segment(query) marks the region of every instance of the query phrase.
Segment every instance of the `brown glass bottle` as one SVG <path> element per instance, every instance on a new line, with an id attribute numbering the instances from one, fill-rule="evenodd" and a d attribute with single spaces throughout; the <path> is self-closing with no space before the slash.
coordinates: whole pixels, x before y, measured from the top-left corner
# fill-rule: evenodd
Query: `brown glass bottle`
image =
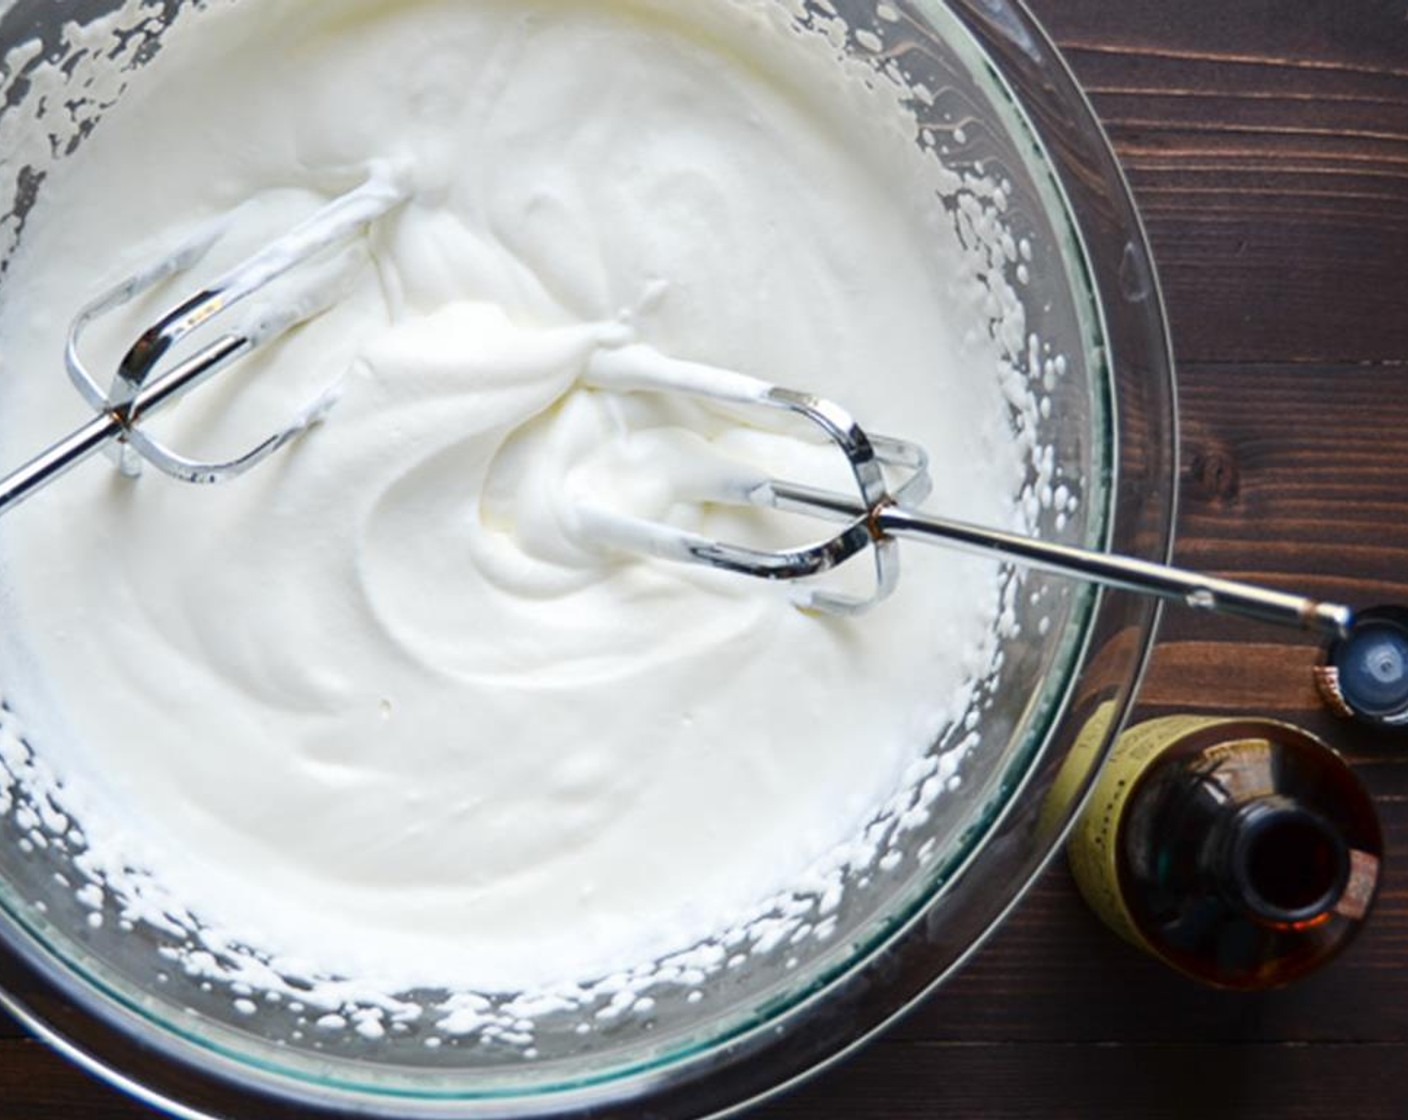
<path id="1" fill-rule="evenodd" d="M 1379 883 L 1382 835 L 1373 803 L 1344 760 L 1324 743 L 1298 728 L 1268 721 L 1171 717 L 1135 727 L 1121 735 L 1069 844 L 1070 863 L 1082 892 L 1105 921 L 1129 940 L 1185 974 L 1218 987 L 1251 989 L 1281 986 L 1326 963 L 1352 939 L 1368 914 Z"/>

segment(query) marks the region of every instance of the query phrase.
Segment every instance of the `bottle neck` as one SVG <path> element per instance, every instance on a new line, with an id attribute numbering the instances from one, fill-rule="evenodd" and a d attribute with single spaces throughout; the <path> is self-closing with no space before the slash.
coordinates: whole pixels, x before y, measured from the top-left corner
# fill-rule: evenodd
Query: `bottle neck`
<path id="1" fill-rule="evenodd" d="M 1273 794 L 1228 807 L 1209 837 L 1205 865 L 1215 878 L 1224 897 L 1254 920 L 1273 925 L 1296 925 L 1312 921 L 1333 911 L 1347 887 L 1351 870 L 1350 850 L 1343 837 L 1326 819 L 1290 798 Z"/>

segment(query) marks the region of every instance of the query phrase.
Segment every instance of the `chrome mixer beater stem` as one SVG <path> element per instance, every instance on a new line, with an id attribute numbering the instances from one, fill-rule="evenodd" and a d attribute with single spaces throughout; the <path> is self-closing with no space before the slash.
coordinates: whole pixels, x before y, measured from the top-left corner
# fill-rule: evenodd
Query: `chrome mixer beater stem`
<path id="1" fill-rule="evenodd" d="M 866 521 L 878 537 L 944 543 L 972 553 L 1000 555 L 1032 568 L 1068 575 L 1107 587 L 1147 594 L 1200 610 L 1243 617 L 1267 623 L 1315 631 L 1328 636 L 1344 637 L 1354 622 L 1351 608 L 1128 557 L 1101 553 L 930 515 L 889 503 L 871 511 L 842 495 L 774 482 L 777 508 Z"/>
<path id="2" fill-rule="evenodd" d="M 812 587 L 801 588 L 795 598 L 800 607 L 826 613 L 859 615 L 890 596 L 898 583 L 897 542 L 904 539 L 943 544 L 1098 584 L 1177 602 L 1194 609 L 1238 616 L 1342 638 L 1355 623 L 1352 608 L 1128 557 L 1086 549 L 929 515 L 915 509 L 931 491 L 927 454 L 913 443 L 868 433 L 837 403 L 727 371 L 677 361 L 635 346 L 601 356 L 592 367 L 587 384 L 616 391 L 682 394 L 701 399 L 800 416 L 837 448 L 855 476 L 856 492 L 847 494 L 761 476 L 731 482 L 711 498 L 719 504 L 742 504 L 816 517 L 842 526 L 834 536 L 796 548 L 769 551 L 717 540 L 667 524 L 643 520 L 592 502 L 578 503 L 583 530 L 597 545 L 709 566 L 768 580 L 801 580 L 827 572 L 870 548 L 877 553 L 877 579 L 870 597 L 861 598 Z M 881 467 L 900 475 L 891 489 Z"/>
<path id="3" fill-rule="evenodd" d="M 227 349 L 222 346 L 218 359 L 204 355 L 186 362 L 149 383 L 132 401 L 123 416 L 115 410 L 105 411 L 0 481 L 0 516 L 127 432 L 131 425 L 169 403 L 250 347 L 231 343 Z"/>

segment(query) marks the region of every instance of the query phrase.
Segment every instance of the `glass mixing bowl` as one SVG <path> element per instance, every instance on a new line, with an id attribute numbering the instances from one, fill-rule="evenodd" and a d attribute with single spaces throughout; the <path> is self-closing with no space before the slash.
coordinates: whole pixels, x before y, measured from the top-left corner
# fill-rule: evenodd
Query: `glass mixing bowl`
<path id="1" fill-rule="evenodd" d="M 755 1102 L 829 1063 L 923 996 L 968 956 L 1017 900 L 1059 844 L 1108 743 L 1076 740 L 1089 714 L 1108 701 L 1122 714 L 1132 699 L 1151 641 L 1158 610 L 1146 601 L 1032 573 L 1012 600 L 1019 627 L 975 704 L 976 747 L 962 756 L 962 796 L 940 798 L 927 818 L 887 842 L 896 854 L 849 883 L 830 938 L 780 946 L 748 945 L 690 1001 L 681 990 L 661 991 L 649 1015 L 626 1016 L 584 1034 L 574 1029 L 585 1013 L 546 1015 L 537 1024 L 535 1056 L 452 1042 L 430 1047 L 415 1023 L 379 1038 L 295 1031 L 288 1006 L 239 1004 L 221 987 L 169 965 L 170 933 L 108 913 L 100 923 L 81 899 L 82 851 L 16 778 L 42 759 L 41 747 L 13 734 L 23 713 L 3 712 L 4 817 L 0 819 L 0 975 L 4 1004 L 35 1032 L 115 1084 L 178 1115 L 275 1118 L 339 1112 L 378 1117 L 581 1116 L 621 1112 L 662 1117 L 711 1115 Z M 1080 501 L 1054 504 L 1039 515 L 1042 536 L 1161 561 L 1169 555 L 1176 482 L 1175 392 L 1166 326 L 1149 250 L 1125 182 L 1090 107 L 1050 42 L 1020 4 L 1005 0 L 833 0 L 854 31 L 844 49 L 903 71 L 925 139 L 950 168 L 1002 184 L 1002 221 L 1019 249 L 998 266 L 1020 279 L 1030 332 L 1050 348 L 1033 353 L 1022 370 L 1049 405 L 1039 421 L 1054 473 Z M 78 28 L 119 5 L 113 0 L 0 2 L 0 51 L 6 58 L 0 138 L 15 139 L 35 68 L 90 49 Z M 44 178 L 19 155 L 3 154 L 0 175 L 16 201 L 0 230 L 13 240 Z M 140 63 L 184 4 L 147 5 L 141 46 L 124 54 Z M 62 376 L 57 355 L 54 370 L 5 370 L 3 376 Z"/>

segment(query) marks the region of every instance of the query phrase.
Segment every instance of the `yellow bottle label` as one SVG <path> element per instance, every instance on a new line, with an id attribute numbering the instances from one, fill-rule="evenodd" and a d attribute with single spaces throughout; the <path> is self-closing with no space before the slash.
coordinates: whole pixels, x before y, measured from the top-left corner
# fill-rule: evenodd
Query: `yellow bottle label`
<path id="1" fill-rule="evenodd" d="M 1139 931 L 1124 902 L 1119 882 L 1118 845 L 1120 826 L 1130 798 L 1147 768 L 1174 742 L 1195 731 L 1227 721 L 1215 717 L 1171 716 L 1143 723 L 1122 733 L 1110 754 L 1068 843 L 1068 860 L 1079 889 L 1093 910 L 1105 923 L 1130 942 L 1149 951 L 1154 951 Z M 1099 709 L 1082 731 L 1072 752 L 1094 752 L 1104 740 L 1113 714 L 1113 703 Z"/>

